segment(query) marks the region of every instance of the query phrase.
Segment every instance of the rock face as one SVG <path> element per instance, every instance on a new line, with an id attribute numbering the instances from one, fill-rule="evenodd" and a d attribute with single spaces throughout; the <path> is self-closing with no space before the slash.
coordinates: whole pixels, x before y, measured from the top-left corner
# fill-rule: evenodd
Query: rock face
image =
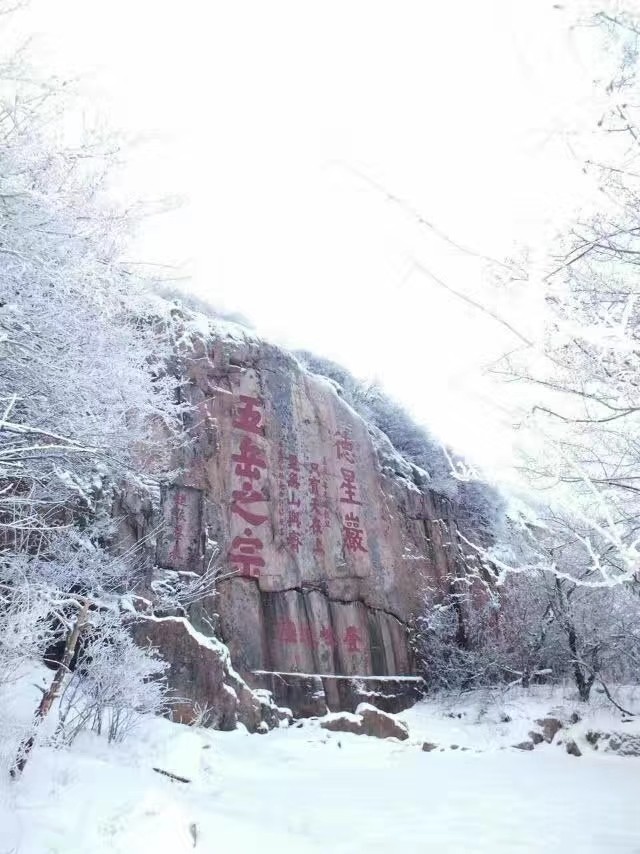
<path id="1" fill-rule="evenodd" d="M 409 645 L 408 627 L 420 608 L 425 584 L 438 585 L 446 576 L 464 572 L 453 507 L 447 500 L 425 489 L 426 474 L 399 457 L 383 434 L 368 425 L 342 400 L 333 382 L 304 371 L 292 356 L 232 324 L 217 323 L 185 335 L 187 346 L 185 396 L 194 407 L 185 426 L 193 440 L 184 458 L 172 461 L 174 468 L 185 472 L 161 491 L 161 531 L 152 560 L 157 567 L 182 573 L 204 574 L 218 544 L 223 550 L 224 563 L 216 597 L 191 609 L 191 621 L 207 635 L 214 631 L 228 645 L 234 665 L 251 686 L 268 688 L 295 713 L 322 714 L 322 708 L 353 710 L 360 700 L 371 700 L 395 712 L 411 703 L 419 690 Z M 140 500 L 134 502 L 135 517 L 128 527 L 129 540 L 141 536 L 149 508 Z"/>

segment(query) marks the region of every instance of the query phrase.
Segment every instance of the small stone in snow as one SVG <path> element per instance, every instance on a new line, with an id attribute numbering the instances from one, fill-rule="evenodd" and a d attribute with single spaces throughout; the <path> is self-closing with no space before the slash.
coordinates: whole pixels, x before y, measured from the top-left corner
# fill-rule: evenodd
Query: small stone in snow
<path id="1" fill-rule="evenodd" d="M 568 754 L 578 757 L 583 756 L 578 746 L 574 740 L 571 739 L 566 742 L 566 750 Z"/>

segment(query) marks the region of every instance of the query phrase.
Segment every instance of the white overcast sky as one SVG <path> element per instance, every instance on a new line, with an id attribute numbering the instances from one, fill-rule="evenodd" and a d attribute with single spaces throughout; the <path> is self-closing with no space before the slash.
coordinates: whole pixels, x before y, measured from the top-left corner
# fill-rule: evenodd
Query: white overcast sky
<path id="1" fill-rule="evenodd" d="M 518 244 L 540 245 L 592 190 L 575 156 L 584 126 L 593 125 L 593 52 L 588 32 L 569 30 L 569 14 L 546 0 L 322 0 L 109 0 L 35 0 L 19 26 L 35 35 L 31 51 L 45 70 L 82 77 L 81 87 L 110 125 L 147 141 L 134 148 L 124 184 L 131 196 L 185 195 L 184 208 L 145 227 L 135 251 L 144 260 L 190 264 L 193 291 L 228 310 L 241 311 L 269 338 L 335 358 L 363 377 L 375 378 L 442 437 L 482 463 L 501 468 L 510 464 L 513 436 L 503 409 L 506 394 L 484 375 L 483 366 L 512 343 L 499 326 L 411 271 L 415 259 L 470 296 L 479 293 L 482 264 L 457 252 L 389 202 L 361 176 L 367 176 L 405 200 L 452 240 L 483 253 L 504 257 Z"/>

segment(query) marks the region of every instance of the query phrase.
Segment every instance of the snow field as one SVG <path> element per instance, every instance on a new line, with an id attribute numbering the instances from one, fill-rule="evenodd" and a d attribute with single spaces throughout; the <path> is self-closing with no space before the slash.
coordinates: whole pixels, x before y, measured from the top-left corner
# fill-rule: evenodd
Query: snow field
<path id="1" fill-rule="evenodd" d="M 159 719 L 143 720 L 136 734 L 118 746 L 90 733 L 83 733 L 70 748 L 56 749 L 44 744 L 35 751 L 21 782 L 0 784 L 0 852 L 18 854 L 182 854 L 188 852 L 331 852 L 335 854 L 382 852 L 444 854 L 494 854 L 528 852 L 551 854 L 640 854 L 640 767 L 638 760 L 585 751 L 581 758 L 568 756 L 562 746 L 544 744 L 525 754 L 508 746 L 525 737 L 533 719 L 562 704 L 564 713 L 576 707 L 549 693 L 522 694 L 508 702 L 477 698 L 448 705 L 426 701 L 398 716 L 410 725 L 411 738 L 403 743 L 324 731 L 316 720 L 263 735 L 250 735 L 241 729 L 229 734 L 190 728 Z M 621 727 L 620 718 L 603 706 L 593 715 Z M 190 784 L 177 783 L 153 771 L 154 766 L 190 779 Z M 38 693 L 28 686 L 19 705 L 24 712 Z M 425 738 L 447 748 L 427 753 L 420 749 Z M 585 720 L 576 726 L 576 733 L 587 729 Z"/>

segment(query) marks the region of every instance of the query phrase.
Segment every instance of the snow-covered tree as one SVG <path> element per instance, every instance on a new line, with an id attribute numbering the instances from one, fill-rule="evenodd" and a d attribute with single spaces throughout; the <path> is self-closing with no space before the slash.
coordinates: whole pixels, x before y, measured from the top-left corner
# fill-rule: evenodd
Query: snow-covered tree
<path id="1" fill-rule="evenodd" d="M 583 586 L 608 586 L 640 581 L 640 445 L 640 351 L 638 347 L 640 324 L 640 280 L 637 273 L 640 256 L 640 83 L 637 60 L 640 43 L 640 18 L 619 11 L 601 10 L 587 22 L 603 31 L 608 55 L 616 58 L 611 73 L 600 79 L 600 98 L 603 110 L 585 156 L 584 169 L 597 186 L 600 201 L 595 212 L 580 218 L 553 244 L 548 253 L 515 284 L 538 309 L 541 333 L 528 339 L 521 335 L 520 346 L 505 358 L 497 371 L 513 386 L 514 381 L 527 388 L 531 406 L 521 422 L 533 438 L 521 467 L 530 485 L 548 498 L 555 511 L 545 514 L 544 525 L 552 540 L 570 543 L 575 556 L 562 568 L 553 560 L 537 566 L 555 574 L 577 571 L 571 578 Z"/>
<path id="2" fill-rule="evenodd" d="M 81 730 L 90 728 L 99 734 L 105 733 L 110 741 L 120 741 L 134 729 L 142 714 L 161 714 L 167 707 L 170 700 L 164 677 L 167 664 L 151 651 L 141 649 L 133 640 L 117 613 L 106 611 L 94 616 L 71 677 L 67 680 L 60 702 L 59 728 L 65 743 L 71 741 Z"/>
<path id="3" fill-rule="evenodd" d="M 594 684 L 601 687 L 615 704 L 615 685 L 627 681 L 635 681 L 640 660 L 640 612 L 637 595 L 625 586 L 589 588 L 542 571 L 509 574 L 503 585 L 481 595 L 477 589 L 470 593 L 453 587 L 445 594 L 426 596 L 424 610 L 416 624 L 415 647 L 429 690 L 468 690 L 481 687 L 528 687 L 536 682 L 571 681 L 580 700 L 588 701 Z"/>
<path id="4" fill-rule="evenodd" d="M 68 667 L 92 609 L 108 604 L 135 584 L 135 555 L 112 556 L 106 549 L 113 531 L 110 509 L 114 485 L 129 477 L 150 477 L 166 468 L 173 443 L 181 440 L 180 410 L 172 318 L 162 301 L 120 261 L 134 212 L 123 211 L 109 201 L 108 173 L 115 154 L 114 146 L 94 139 L 71 139 L 61 118 L 68 98 L 64 86 L 38 83 L 17 57 L 0 64 L 0 488 L 0 668 L 9 675 L 29 656 L 43 653 L 55 639 L 67 638 Z M 61 690 L 66 673 L 60 668 L 35 717 L 44 716 Z"/>

